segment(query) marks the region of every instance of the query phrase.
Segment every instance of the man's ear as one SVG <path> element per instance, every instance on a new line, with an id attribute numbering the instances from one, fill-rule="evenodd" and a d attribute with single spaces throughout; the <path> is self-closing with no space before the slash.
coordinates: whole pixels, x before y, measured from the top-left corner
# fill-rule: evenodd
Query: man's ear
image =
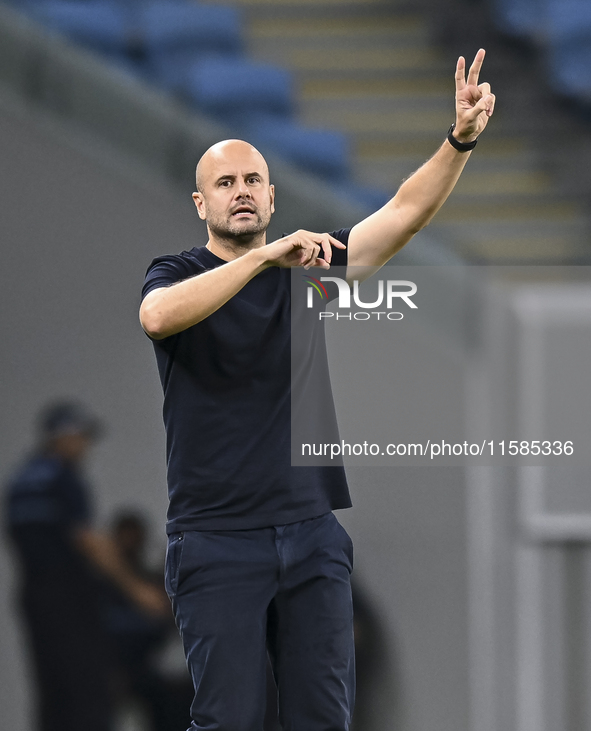
<path id="1" fill-rule="evenodd" d="M 275 212 L 275 207 L 274 203 L 275 197 L 275 186 L 272 184 L 270 184 L 269 189 L 270 189 L 271 207 L 271 213 Z"/>
<path id="2" fill-rule="evenodd" d="M 200 192 L 193 192 L 192 196 L 197 209 L 200 219 L 204 220 L 206 219 L 205 206 L 203 196 Z"/>

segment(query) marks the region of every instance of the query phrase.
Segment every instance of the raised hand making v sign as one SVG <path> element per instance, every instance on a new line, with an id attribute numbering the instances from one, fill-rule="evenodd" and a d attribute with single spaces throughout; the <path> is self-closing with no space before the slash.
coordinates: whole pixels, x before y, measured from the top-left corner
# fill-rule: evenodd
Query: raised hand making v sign
<path id="1" fill-rule="evenodd" d="M 352 228 L 348 244 L 348 265 L 374 267 L 383 265 L 407 243 L 417 232 L 428 224 L 452 191 L 476 143 L 478 137 L 486 126 L 494 110 L 495 98 L 488 83 L 479 83 L 479 76 L 485 55 L 484 49 L 479 49 L 466 77 L 465 72 L 466 64 L 463 56 L 458 59 L 455 77 L 456 94 L 455 98 L 456 118 L 449 130 L 446 141 L 428 161 L 403 183 L 396 194 L 387 204 Z M 353 278 L 359 279 L 359 271 Z"/>
<path id="2" fill-rule="evenodd" d="M 463 56 L 458 59 L 456 70 L 456 119 L 453 137 L 461 143 L 469 143 L 475 141 L 486 126 L 489 118 L 494 112 L 495 97 L 491 92 L 490 83 L 478 83 L 480 72 L 485 55 L 485 50 L 480 48 L 470 68 L 467 81 L 465 74 L 465 60 Z"/>

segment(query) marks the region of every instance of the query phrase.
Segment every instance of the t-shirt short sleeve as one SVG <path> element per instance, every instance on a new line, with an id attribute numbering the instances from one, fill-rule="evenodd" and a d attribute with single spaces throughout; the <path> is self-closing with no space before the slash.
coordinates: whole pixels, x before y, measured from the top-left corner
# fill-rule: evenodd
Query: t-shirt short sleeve
<path id="1" fill-rule="evenodd" d="M 331 266 L 347 266 L 348 258 L 348 249 L 342 249 L 332 246 L 332 257 Z M 351 230 L 350 228 L 344 228 L 333 232 L 329 232 L 332 237 L 337 239 L 347 246 L 348 246 L 349 235 Z"/>
<path id="2" fill-rule="evenodd" d="M 195 259 L 193 259 L 190 265 L 184 254 L 163 256 L 157 258 L 153 260 L 148 268 L 144 282 L 141 296 L 142 300 L 146 297 L 148 293 L 156 289 L 169 286 L 201 272 L 199 269 L 195 269 Z"/>

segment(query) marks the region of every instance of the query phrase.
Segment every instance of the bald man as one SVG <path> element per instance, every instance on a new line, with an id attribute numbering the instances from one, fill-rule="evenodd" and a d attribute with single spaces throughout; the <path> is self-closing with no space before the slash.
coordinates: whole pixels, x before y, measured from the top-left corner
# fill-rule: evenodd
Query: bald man
<path id="1" fill-rule="evenodd" d="M 170 504 L 167 525 L 166 589 L 171 599 L 196 693 L 191 709 L 193 731 L 262 731 L 265 705 L 265 673 L 268 651 L 277 683 L 280 721 L 284 731 L 346 731 L 350 725 L 354 696 L 354 659 L 350 574 L 352 566 L 352 542 L 331 511 L 351 506 L 345 475 L 341 467 L 292 467 L 290 441 L 290 269 L 296 267 L 328 269 L 331 265 L 381 267 L 433 217 L 452 190 L 495 105 L 489 85 L 477 83 L 484 55 L 479 50 L 466 78 L 464 58 L 459 58 L 456 70 L 456 121 L 436 154 L 401 186 L 391 202 L 352 228 L 323 234 L 301 230 L 268 244 L 265 234 L 274 210 L 275 193 L 264 157 L 246 141 L 226 140 L 211 147 L 197 164 L 197 190 L 193 195 L 199 217 L 206 222 L 209 236 L 207 246 L 153 260 L 146 276 L 140 313 L 141 325 L 153 341 L 164 394 Z"/>

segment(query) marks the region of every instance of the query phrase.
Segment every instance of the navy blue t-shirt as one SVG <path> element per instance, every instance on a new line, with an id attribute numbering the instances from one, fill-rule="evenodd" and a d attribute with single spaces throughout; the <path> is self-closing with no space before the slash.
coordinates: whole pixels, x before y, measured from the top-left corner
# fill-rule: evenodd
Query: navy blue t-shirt
<path id="1" fill-rule="evenodd" d="M 169 500 L 167 533 L 189 530 L 224 530 L 257 528 L 300 521 L 351 505 L 343 467 L 291 467 L 291 270 L 272 266 L 254 277 L 235 296 L 203 321 L 173 336 L 153 342 L 164 395 L 164 421 L 166 430 Z M 204 247 L 155 259 L 148 269 L 141 296 L 228 263 Z M 346 266 L 348 252 L 333 247 L 333 265 Z M 349 229 L 331 234 L 347 245 Z"/>
<path id="2" fill-rule="evenodd" d="M 74 583 L 85 580 L 89 572 L 87 563 L 73 543 L 73 532 L 75 528 L 89 525 L 91 517 L 88 488 L 77 467 L 55 456 L 40 454 L 29 459 L 14 473 L 7 486 L 5 519 L 8 531 L 18 552 L 27 579 L 54 581 L 59 577 Z"/>

